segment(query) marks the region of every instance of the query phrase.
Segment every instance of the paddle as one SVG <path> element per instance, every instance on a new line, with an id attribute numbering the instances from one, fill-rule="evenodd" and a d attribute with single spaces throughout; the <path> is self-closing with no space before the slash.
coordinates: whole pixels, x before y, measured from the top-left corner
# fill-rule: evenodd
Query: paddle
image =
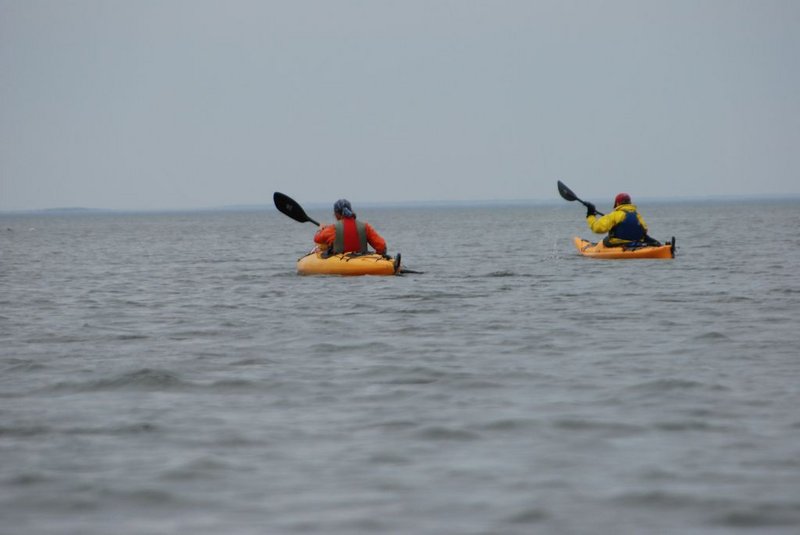
<path id="1" fill-rule="evenodd" d="M 561 180 L 557 181 L 558 190 L 561 196 L 566 200 L 571 202 L 576 200 L 588 208 L 590 203 L 585 202 L 576 196 L 572 190 L 567 187 Z M 604 215 L 602 212 L 597 211 L 596 213 L 601 216 Z"/>
<path id="2" fill-rule="evenodd" d="M 295 220 L 302 223 L 307 222 L 311 222 L 316 225 L 321 226 L 318 222 L 311 218 L 306 214 L 301 206 L 288 196 L 279 192 L 275 192 L 273 197 L 276 208 L 282 213 Z"/>

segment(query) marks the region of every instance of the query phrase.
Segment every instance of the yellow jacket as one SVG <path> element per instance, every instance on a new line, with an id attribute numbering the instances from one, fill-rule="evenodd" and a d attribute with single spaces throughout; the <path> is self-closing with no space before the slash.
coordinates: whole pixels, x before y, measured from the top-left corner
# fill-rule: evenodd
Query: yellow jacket
<path id="1" fill-rule="evenodd" d="M 594 215 L 587 216 L 587 223 L 590 229 L 596 233 L 605 233 L 609 232 L 626 218 L 627 213 L 636 212 L 637 218 L 639 223 L 647 234 L 648 227 L 645 222 L 637 210 L 635 205 L 631 204 L 623 204 L 615 207 L 614 211 L 599 218 Z M 624 243 L 628 241 L 616 238 L 610 238 L 611 243 Z"/>

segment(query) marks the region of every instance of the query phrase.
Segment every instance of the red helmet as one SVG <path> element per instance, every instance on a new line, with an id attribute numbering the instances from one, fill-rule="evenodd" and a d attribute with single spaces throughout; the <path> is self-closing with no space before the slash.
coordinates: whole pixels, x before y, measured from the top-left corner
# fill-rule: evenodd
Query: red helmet
<path id="1" fill-rule="evenodd" d="M 631 200 L 630 196 L 626 193 L 619 193 L 615 198 L 614 205 L 615 207 L 620 205 L 623 204 L 630 204 Z"/>

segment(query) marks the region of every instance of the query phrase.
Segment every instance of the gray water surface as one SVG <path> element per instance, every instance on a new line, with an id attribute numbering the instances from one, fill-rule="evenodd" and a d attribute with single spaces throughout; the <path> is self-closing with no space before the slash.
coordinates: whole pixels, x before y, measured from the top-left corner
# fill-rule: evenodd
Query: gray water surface
<path id="1" fill-rule="evenodd" d="M 570 237 L 590 237 L 579 205 L 385 208 L 358 211 L 386 237 L 391 253 L 402 251 L 405 266 L 426 273 L 399 277 L 299 277 L 294 272 L 295 260 L 311 248 L 312 224 L 299 224 L 277 213 L 0 215 L 0 532 L 100 534 L 179 533 L 421 533 L 797 533 L 800 520 L 800 346 L 797 317 L 800 310 L 800 202 L 668 204 L 640 205 L 655 238 L 678 237 L 678 258 L 670 261 L 602 261 L 578 257 Z"/>

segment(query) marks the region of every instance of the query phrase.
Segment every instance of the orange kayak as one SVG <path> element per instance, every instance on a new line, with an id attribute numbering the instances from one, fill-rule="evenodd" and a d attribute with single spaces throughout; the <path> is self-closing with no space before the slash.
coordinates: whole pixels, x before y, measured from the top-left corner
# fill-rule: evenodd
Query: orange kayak
<path id="1" fill-rule="evenodd" d="M 632 248 L 618 247 L 607 247 L 601 242 L 593 243 L 574 236 L 573 241 L 578 251 L 581 255 L 595 258 L 606 259 L 670 259 L 674 258 L 675 245 L 675 238 L 661 246 L 645 246 Z"/>
<path id="2" fill-rule="evenodd" d="M 400 273 L 400 255 L 394 258 L 375 253 L 367 254 L 350 253 L 326 255 L 316 252 L 312 252 L 297 261 L 297 274 L 308 275 L 342 275 L 347 276 L 370 275 L 396 275 Z"/>

